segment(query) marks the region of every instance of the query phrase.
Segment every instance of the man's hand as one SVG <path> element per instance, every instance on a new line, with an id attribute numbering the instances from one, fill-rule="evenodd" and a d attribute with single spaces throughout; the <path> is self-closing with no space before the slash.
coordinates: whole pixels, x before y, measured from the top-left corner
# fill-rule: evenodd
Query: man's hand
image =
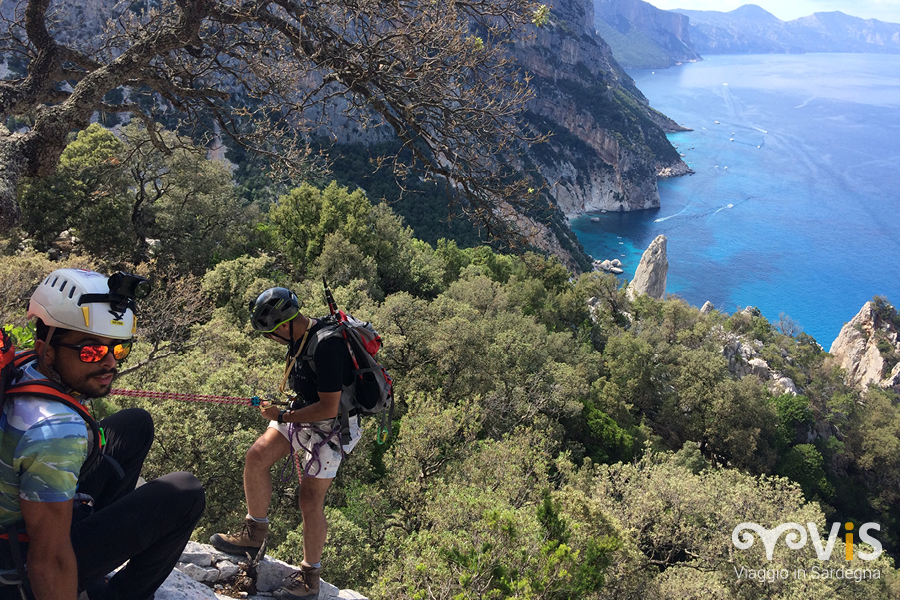
<path id="1" fill-rule="evenodd" d="M 37 502 L 20 500 L 20 507 L 30 539 L 30 543 L 26 560 L 29 578 L 36 600 L 73 600 L 77 595 L 77 562 L 71 543 L 70 532 L 73 509 L 73 501 L 55 502 Z"/>
<path id="2" fill-rule="evenodd" d="M 280 410 L 276 405 L 269 401 L 261 401 L 260 408 L 262 417 L 270 421 L 277 420 Z"/>

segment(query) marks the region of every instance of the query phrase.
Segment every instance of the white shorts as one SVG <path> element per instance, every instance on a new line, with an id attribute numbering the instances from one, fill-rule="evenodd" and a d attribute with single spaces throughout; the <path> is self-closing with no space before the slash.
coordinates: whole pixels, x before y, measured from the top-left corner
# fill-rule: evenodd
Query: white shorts
<path id="1" fill-rule="evenodd" d="M 303 476 L 324 479 L 332 479 L 336 476 L 338 468 L 342 460 L 342 453 L 338 450 L 340 443 L 340 432 L 335 434 L 325 443 L 320 443 L 326 438 L 333 427 L 340 429 L 340 423 L 338 419 L 329 419 L 308 424 L 293 423 L 289 424 L 280 424 L 275 421 L 271 421 L 268 426 L 279 431 L 291 444 L 293 451 L 300 454 Z M 361 436 L 358 417 L 353 415 L 349 418 L 350 432 L 350 442 L 343 446 L 343 454 L 349 454 L 357 444 Z M 292 425 L 294 430 L 294 435 L 289 434 Z M 313 452 L 317 446 L 316 457 Z"/>

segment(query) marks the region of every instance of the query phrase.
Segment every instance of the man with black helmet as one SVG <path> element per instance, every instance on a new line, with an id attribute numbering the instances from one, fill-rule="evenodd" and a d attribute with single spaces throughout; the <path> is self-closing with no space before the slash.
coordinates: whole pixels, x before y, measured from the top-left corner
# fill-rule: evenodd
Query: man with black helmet
<path id="1" fill-rule="evenodd" d="M 292 450 L 300 454 L 303 475 L 300 487 L 300 505 L 303 521 L 303 541 L 304 555 L 300 570 L 289 577 L 285 585 L 274 593 L 276 600 L 310 600 L 318 596 L 321 566 L 320 562 L 326 539 L 327 525 L 324 512 L 324 499 L 344 455 L 350 452 L 360 438 L 358 419 L 350 418 L 350 443 L 342 446 L 338 416 L 342 390 L 353 383 L 353 366 L 345 342 L 336 338 L 324 339 L 316 346 L 314 355 L 315 369 L 300 357 L 309 339 L 324 331 L 325 322 L 302 315 L 296 295 L 284 288 L 276 287 L 264 291 L 250 304 L 251 326 L 269 339 L 287 346 L 286 365 L 280 391 L 288 393 L 288 388 L 298 397 L 288 411 L 266 404 L 261 407 L 262 415 L 271 421 L 266 431 L 247 452 L 244 471 L 244 485 L 248 511 L 243 529 L 235 534 L 214 534 L 210 540 L 213 546 L 225 552 L 256 556 L 268 532 L 267 514 L 272 494 L 271 467 L 279 460 L 289 455 Z"/>
<path id="2" fill-rule="evenodd" d="M 63 268 L 48 275 L 31 297 L 27 316 L 36 318 L 35 352 L 16 356 L 20 372 L 7 390 L 0 420 L 0 525 L 6 533 L 0 548 L 0 561 L 7 570 L 15 563 L 36 600 L 75 599 L 79 589 L 87 591 L 89 600 L 148 600 L 173 570 L 206 504 L 200 483 L 190 473 L 172 473 L 135 488 L 154 435 L 151 415 L 140 409 L 124 409 L 97 423 L 82 403 L 108 394 L 121 361 L 129 355 L 135 324 L 135 297 L 148 290 L 146 280 L 122 273 L 111 279 L 96 272 Z M 19 598 L 19 589 L 7 586 L 0 588 L 0 598 Z M 109 582 L 105 576 L 127 561 Z"/>

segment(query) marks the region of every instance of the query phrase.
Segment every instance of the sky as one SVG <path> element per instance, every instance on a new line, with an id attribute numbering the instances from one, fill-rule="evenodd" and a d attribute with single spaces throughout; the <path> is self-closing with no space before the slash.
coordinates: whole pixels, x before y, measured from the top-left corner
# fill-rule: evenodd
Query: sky
<path id="1" fill-rule="evenodd" d="M 891 23 L 900 23 L 900 0 L 646 0 L 651 4 L 661 9 L 670 10 L 676 8 L 696 10 L 713 10 L 727 12 L 746 4 L 756 4 L 784 21 L 810 15 L 815 12 L 841 11 L 846 14 L 866 19 L 872 18 Z"/>

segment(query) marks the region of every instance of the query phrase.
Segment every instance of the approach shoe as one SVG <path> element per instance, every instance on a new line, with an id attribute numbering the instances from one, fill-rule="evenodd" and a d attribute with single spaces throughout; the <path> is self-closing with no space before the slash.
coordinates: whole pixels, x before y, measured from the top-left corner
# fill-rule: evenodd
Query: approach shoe
<path id="1" fill-rule="evenodd" d="M 283 586 L 273 593 L 273 597 L 277 600 L 315 600 L 319 594 L 321 568 L 315 568 L 301 564 L 301 570 L 293 573 L 288 576 L 283 583 Z"/>
<path id="2" fill-rule="evenodd" d="M 242 529 L 237 534 L 215 534 L 211 536 L 210 542 L 213 547 L 225 553 L 241 556 L 249 554 L 251 558 L 255 558 L 267 535 L 268 529 L 268 523 L 261 523 L 247 517 Z"/>

